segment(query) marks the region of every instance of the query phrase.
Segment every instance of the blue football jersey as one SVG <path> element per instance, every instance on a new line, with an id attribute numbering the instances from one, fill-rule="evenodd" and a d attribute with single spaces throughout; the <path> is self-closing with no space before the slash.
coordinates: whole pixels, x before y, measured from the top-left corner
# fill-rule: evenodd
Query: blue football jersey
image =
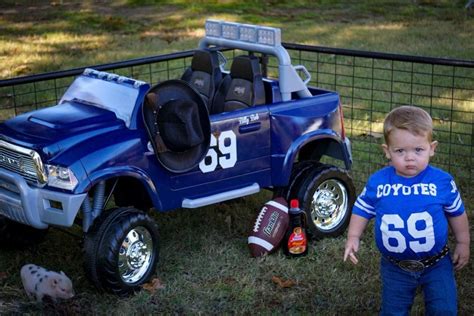
<path id="1" fill-rule="evenodd" d="M 459 192 L 451 175 L 440 169 L 430 166 L 415 177 L 407 178 L 397 175 L 394 167 L 389 166 L 373 174 L 369 179 L 364 189 L 357 199 L 353 209 L 354 214 L 370 219 L 375 218 L 375 233 L 376 243 L 381 253 L 400 260 L 407 259 L 417 260 L 432 256 L 440 252 L 447 242 L 448 234 L 448 224 L 447 217 L 461 215 L 464 211 L 464 206 Z"/>

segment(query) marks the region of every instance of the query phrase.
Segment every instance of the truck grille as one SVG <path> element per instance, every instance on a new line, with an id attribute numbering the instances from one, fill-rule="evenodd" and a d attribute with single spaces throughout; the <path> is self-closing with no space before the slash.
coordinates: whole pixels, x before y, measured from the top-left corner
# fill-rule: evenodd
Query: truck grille
<path id="1" fill-rule="evenodd" d="M 0 211 L 0 215 L 2 215 L 8 218 L 13 220 L 24 224 L 28 224 L 28 220 L 25 215 L 22 208 L 14 205 L 11 205 L 2 201 L 0 201 L 0 206 L 1 210 Z"/>
<path id="2" fill-rule="evenodd" d="M 0 168 L 3 168 L 20 175 L 30 184 L 44 184 L 46 179 L 43 166 L 38 154 L 34 151 L 18 146 L 10 144 L 4 141 L 0 141 Z"/>

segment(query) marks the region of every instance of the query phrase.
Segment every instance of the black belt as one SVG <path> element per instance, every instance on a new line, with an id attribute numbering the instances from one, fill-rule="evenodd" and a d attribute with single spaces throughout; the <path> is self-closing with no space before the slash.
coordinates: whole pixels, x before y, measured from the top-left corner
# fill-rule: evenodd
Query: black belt
<path id="1" fill-rule="evenodd" d="M 387 260 L 396 265 L 402 269 L 408 272 L 419 272 L 431 266 L 437 262 L 448 254 L 449 250 L 448 246 L 446 245 L 439 254 L 422 260 L 398 260 L 394 258 L 388 256 L 384 256 Z"/>

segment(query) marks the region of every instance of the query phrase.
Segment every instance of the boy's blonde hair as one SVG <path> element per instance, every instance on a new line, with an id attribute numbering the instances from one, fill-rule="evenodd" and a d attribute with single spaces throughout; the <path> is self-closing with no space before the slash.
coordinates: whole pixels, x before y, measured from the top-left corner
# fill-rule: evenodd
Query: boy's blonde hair
<path id="1" fill-rule="evenodd" d="M 431 116 L 423 109 L 413 106 L 401 106 L 392 110 L 385 118 L 383 127 L 384 137 L 386 144 L 389 144 L 389 137 L 394 128 L 406 130 L 415 135 L 425 135 L 428 137 L 428 141 L 432 142 L 433 125 Z"/>

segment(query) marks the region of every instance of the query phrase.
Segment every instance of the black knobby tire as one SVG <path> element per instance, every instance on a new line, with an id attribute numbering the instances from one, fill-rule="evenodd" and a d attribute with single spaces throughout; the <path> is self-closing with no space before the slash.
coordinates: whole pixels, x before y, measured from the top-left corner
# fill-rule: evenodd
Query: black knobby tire
<path id="1" fill-rule="evenodd" d="M 25 248 L 29 246 L 35 245 L 43 241 L 49 229 L 37 229 L 30 226 L 19 223 L 12 220 L 4 216 L 0 215 L 0 247 L 12 249 L 13 248 Z"/>
<path id="2" fill-rule="evenodd" d="M 301 181 L 296 189 L 296 196 L 299 200 L 302 208 L 306 212 L 307 224 L 310 234 L 313 238 L 332 237 L 341 235 L 346 229 L 349 223 L 352 209 L 355 199 L 355 189 L 352 179 L 346 171 L 337 167 L 329 165 L 320 165 L 317 167 L 304 173 L 304 179 Z"/>
<path id="3" fill-rule="evenodd" d="M 155 270 L 158 259 L 158 229 L 155 223 L 148 215 L 143 212 L 133 208 L 119 208 L 108 214 L 99 222 L 94 224 L 94 230 L 89 231 L 85 244 L 86 258 L 85 262 L 87 275 L 98 288 L 104 290 L 123 296 L 130 294 L 140 289 L 140 285 L 147 282 L 152 276 Z M 124 241 L 128 234 L 133 234 L 137 235 L 146 235 L 149 242 L 145 251 L 150 254 L 146 258 L 144 264 L 136 270 L 132 269 L 130 271 L 138 271 L 134 279 L 125 280 L 123 272 L 119 266 L 119 261 L 123 263 L 123 267 L 130 267 L 128 259 L 132 260 L 133 258 L 126 256 L 128 262 L 123 262 L 119 260 L 121 252 L 128 253 L 123 247 Z M 134 248 L 141 249 L 140 239 L 130 243 Z M 139 264 L 135 262 L 130 264 Z"/>
<path id="4" fill-rule="evenodd" d="M 84 255 L 84 271 L 91 282 L 99 289 L 104 290 L 101 282 L 99 279 L 97 268 L 99 249 L 105 233 L 109 228 L 110 224 L 118 217 L 131 212 L 135 212 L 138 210 L 131 208 L 127 208 L 112 208 L 103 212 L 94 220 L 93 224 L 85 235 L 83 247 Z"/>

